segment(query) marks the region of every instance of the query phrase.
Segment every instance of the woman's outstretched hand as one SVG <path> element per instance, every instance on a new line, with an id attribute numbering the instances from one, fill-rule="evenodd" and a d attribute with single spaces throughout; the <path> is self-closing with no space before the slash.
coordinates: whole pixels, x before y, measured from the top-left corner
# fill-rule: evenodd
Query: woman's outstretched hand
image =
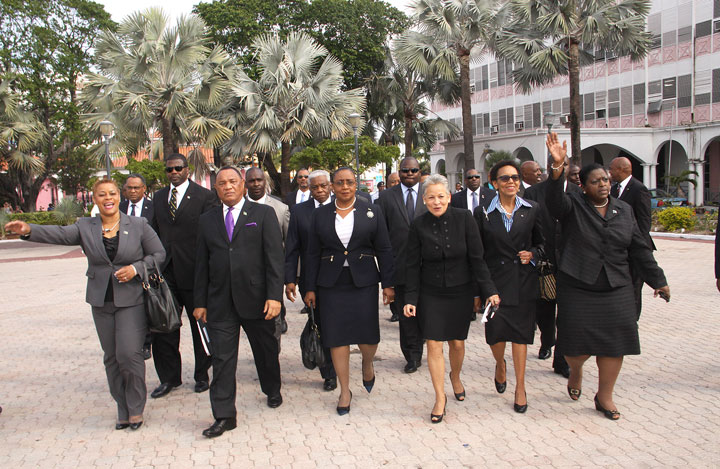
<path id="1" fill-rule="evenodd" d="M 5 224 L 4 229 L 6 232 L 11 233 L 22 235 L 26 235 L 30 233 L 31 228 L 27 222 L 17 220 L 16 221 L 12 221 Z"/>

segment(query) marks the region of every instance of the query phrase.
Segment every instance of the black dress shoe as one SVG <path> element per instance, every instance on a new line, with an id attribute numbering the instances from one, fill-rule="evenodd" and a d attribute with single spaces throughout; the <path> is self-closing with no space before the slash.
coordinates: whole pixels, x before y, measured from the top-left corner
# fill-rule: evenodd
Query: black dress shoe
<path id="1" fill-rule="evenodd" d="M 197 381 L 194 387 L 194 392 L 197 393 L 201 393 L 206 391 L 209 389 L 209 385 L 207 381 Z"/>
<path id="2" fill-rule="evenodd" d="M 161 383 L 151 394 L 151 398 L 158 398 L 162 397 L 166 395 L 174 388 L 179 386 L 180 384 L 175 385 L 168 383 Z"/>
<path id="3" fill-rule="evenodd" d="M 337 379 L 335 378 L 329 378 L 324 380 L 323 389 L 326 391 L 331 391 L 336 389 L 337 387 Z"/>
<path id="4" fill-rule="evenodd" d="M 124 423 L 116 423 L 115 428 L 115 430 L 122 430 L 127 428 L 131 425 L 127 422 L 122 422 Z"/>
<path id="5" fill-rule="evenodd" d="M 419 366 L 419 363 L 415 361 L 408 361 L 404 368 L 404 372 L 407 373 L 413 373 L 417 371 Z"/>
<path id="6" fill-rule="evenodd" d="M 566 379 L 570 377 L 570 371 L 568 367 L 563 367 L 565 368 L 556 368 L 554 369 L 554 373 L 561 375 L 566 378 Z"/>
<path id="7" fill-rule="evenodd" d="M 390 319 L 390 322 L 398 322 L 399 320 L 399 315 L 394 313 L 393 313 Z"/>
<path id="8" fill-rule="evenodd" d="M 610 410 L 603 407 L 600 403 L 596 394 L 594 400 L 596 410 L 604 414 L 605 417 L 611 420 L 616 421 L 620 419 L 621 415 L 618 410 Z"/>
<path id="9" fill-rule="evenodd" d="M 140 421 L 140 422 L 131 423 L 129 424 L 129 428 L 134 431 L 139 429 L 142 426 L 143 422 L 144 421 Z"/>
<path id="10" fill-rule="evenodd" d="M 542 360 L 545 360 L 551 357 L 552 353 L 550 348 L 543 348 L 541 347 L 538 354 L 538 358 Z"/>
<path id="11" fill-rule="evenodd" d="M 143 347 L 142 351 L 144 360 L 146 360 L 150 359 L 152 355 L 150 346 L 143 346 Z"/>
<path id="12" fill-rule="evenodd" d="M 267 399 L 267 403 L 268 407 L 272 408 L 276 408 L 280 406 L 283 402 L 283 401 L 282 397 L 280 393 L 277 394 L 272 396 L 268 396 Z"/>
<path id="13" fill-rule="evenodd" d="M 221 435 L 225 432 L 236 428 L 236 418 L 228 418 L 224 419 L 217 419 L 212 426 L 203 431 L 202 435 L 208 438 L 213 438 L 217 437 Z"/>

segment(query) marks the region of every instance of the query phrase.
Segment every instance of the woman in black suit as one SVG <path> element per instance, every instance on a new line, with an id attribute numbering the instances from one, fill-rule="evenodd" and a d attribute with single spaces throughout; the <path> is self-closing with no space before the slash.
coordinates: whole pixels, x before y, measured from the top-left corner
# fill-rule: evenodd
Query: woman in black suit
<path id="1" fill-rule="evenodd" d="M 505 160 L 496 164 L 490 171 L 490 180 L 498 193 L 487 206 L 479 206 L 473 213 L 479 228 L 485 252 L 485 259 L 502 302 L 498 310 L 485 326 L 486 341 L 490 346 L 496 362 L 495 373 L 496 392 L 503 393 L 507 387 L 506 364 L 504 357 L 506 342 L 511 342 L 516 384 L 513 410 L 522 414 L 528 409 L 525 385 L 525 373 L 527 353 L 527 344 L 533 344 L 535 328 L 535 304 L 539 289 L 538 276 L 534 265 L 543 244 L 540 210 L 536 202 L 526 201 L 517 195 L 520 185 L 519 167 L 514 161 Z"/>
<path id="2" fill-rule="evenodd" d="M 93 318 L 104 354 L 104 362 L 111 395 L 117 404 L 118 416 L 115 428 L 119 430 L 129 427 L 134 431 L 143 424 L 143 412 L 146 400 L 145 365 L 142 351 L 147 328 L 142 284 L 139 275 L 144 269 L 154 268 L 155 263 L 161 264 L 165 258 L 165 251 L 157 235 L 143 217 L 130 217 L 119 211 L 120 191 L 114 181 L 102 179 L 93 186 L 93 200 L 99 208 L 99 216 L 82 218 L 71 226 L 50 226 L 32 225 L 19 221 L 9 222 L 4 229 L 23 235 L 24 239 L 36 242 L 67 245 L 81 245 L 88 260 L 86 301 L 91 305 Z"/>
<path id="3" fill-rule="evenodd" d="M 466 394 L 460 379 L 465 350 L 465 341 L 467 337 L 473 311 L 480 308 L 480 294 L 495 305 L 500 302 L 483 256 L 483 247 L 477 227 L 468 210 L 448 206 L 451 198 L 446 177 L 437 174 L 429 177 L 425 183 L 423 199 L 428 211 L 413 221 L 410 228 L 408 243 L 406 298 L 404 313 L 408 317 L 417 315 L 423 336 L 427 344 L 428 356 L 427 360 L 435 393 L 435 404 L 431 413 L 431 423 L 442 422 L 447 401 L 444 386 L 445 364 L 443 354 L 443 342 L 449 342 L 450 378 L 456 400 L 464 401 Z"/>
<path id="4" fill-rule="evenodd" d="M 331 349 L 332 360 L 341 388 L 337 409 L 338 414 L 343 415 L 349 413 L 352 394 L 349 388 L 349 344 L 358 344 L 362 354 L 363 384 L 368 392 L 372 390 L 375 380 L 373 361 L 380 338 L 378 311 L 378 282 L 383 283 L 383 304 L 388 304 L 394 300 L 394 290 L 391 284 L 394 272 L 392 251 L 386 226 L 379 207 L 356 197 L 356 180 L 351 168 L 339 168 L 333 175 L 332 187 L 336 197 L 334 203 L 319 207 L 312 214 L 307 258 L 305 303 L 318 309 L 324 346 Z"/>
<path id="5" fill-rule="evenodd" d="M 567 389 L 571 399 L 578 400 L 581 394 L 583 364 L 591 355 L 595 355 L 599 372 L 599 387 L 594 400 L 596 409 L 612 420 L 620 419 L 620 414 L 613 401 L 614 386 L 620 371 L 624 355 L 640 354 L 634 288 L 629 266 L 630 260 L 643 280 L 655 289 L 655 297 L 659 294 L 669 300 L 670 291 L 662 269 L 658 266 L 652 254 L 652 249 L 637 226 L 631 207 L 626 203 L 610 196 L 610 180 L 604 168 L 596 164 L 585 166 L 580 173 L 582 193 L 566 193 L 562 190 L 567 158 L 566 143 L 560 144 L 557 135 L 553 133 L 547 136 L 547 146 L 552 156 L 551 174 L 545 200 L 551 214 L 561 222 L 564 241 L 563 253 L 558 267 L 557 288 L 558 320 L 558 349 L 565 357 L 570 367 L 570 376 Z"/>

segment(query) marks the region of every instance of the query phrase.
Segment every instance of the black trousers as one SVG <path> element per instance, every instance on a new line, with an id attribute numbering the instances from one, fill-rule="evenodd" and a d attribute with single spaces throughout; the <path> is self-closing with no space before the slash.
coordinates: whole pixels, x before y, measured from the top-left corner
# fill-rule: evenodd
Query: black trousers
<path id="1" fill-rule="evenodd" d="M 174 332 L 165 334 L 159 333 L 153 333 L 152 351 L 155 366 L 160 382 L 179 386 L 182 382 L 182 365 L 180 351 L 180 329 Z M 204 381 L 209 381 L 208 371 L 211 365 L 211 358 L 206 355 L 201 340 L 195 319 L 193 315 L 194 305 L 193 290 L 178 289 L 171 274 L 171 269 L 166 269 L 165 278 L 180 308 L 184 308 L 188 318 L 188 325 L 191 329 L 195 361 L 194 378 L 195 382 Z"/>
<path id="2" fill-rule="evenodd" d="M 395 297 L 394 304 L 397 304 L 399 319 L 399 328 L 400 344 L 401 350 L 407 362 L 415 362 L 419 364 L 422 358 L 424 342 L 417 317 L 406 317 L 402 310 L 405 304 L 405 285 L 395 286 Z"/>
<path id="3" fill-rule="evenodd" d="M 212 359 L 213 373 L 213 379 L 210 388 L 210 398 L 214 419 L 232 418 L 236 417 L 236 374 L 238 358 L 239 335 L 240 329 L 244 329 L 251 347 L 262 392 L 269 396 L 280 393 L 281 383 L 278 342 L 274 335 L 275 331 L 275 321 L 262 319 L 245 319 L 237 316 L 230 320 L 208 322 L 207 326 L 213 351 Z"/>
<path id="4" fill-rule="evenodd" d="M 549 301 L 538 298 L 536 305 L 536 321 L 540 330 L 541 338 L 541 348 L 552 348 L 556 343 L 556 300 Z M 558 370 L 562 370 L 567 369 L 568 365 L 563 355 L 557 353 L 557 348 L 553 356 L 553 369 Z"/>
<path id="5" fill-rule="evenodd" d="M 333 365 L 331 353 L 329 348 L 323 346 L 323 352 L 326 358 L 326 362 L 324 366 L 318 368 L 323 379 L 329 379 L 336 378 L 336 372 Z M 317 307 L 313 310 L 315 317 L 315 321 L 317 325 L 319 331 L 321 335 L 322 333 L 321 323 L 319 314 L 319 310 Z M 298 287 L 301 301 L 303 300 L 305 294 L 304 290 Z M 296 284 L 299 285 L 299 280 Z"/>

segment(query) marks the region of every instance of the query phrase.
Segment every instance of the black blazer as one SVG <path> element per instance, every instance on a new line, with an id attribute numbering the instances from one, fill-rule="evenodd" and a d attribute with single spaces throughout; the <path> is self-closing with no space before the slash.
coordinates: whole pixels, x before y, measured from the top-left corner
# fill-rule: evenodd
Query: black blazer
<path id="1" fill-rule="evenodd" d="M 154 206 L 152 201 L 146 197 L 143 198 L 143 203 L 140 214 L 137 216 L 141 216 L 145 218 L 152 227 L 154 220 Z M 127 212 L 129 205 L 129 200 L 125 199 L 120 203 L 119 208 L 120 211 L 127 214 Z"/>
<path id="2" fill-rule="evenodd" d="M 155 218 L 152 227 L 158 234 L 167 253 L 164 269 L 169 265 L 173 268 L 171 273 L 178 289 L 193 290 L 197 233 L 200 216 L 218 203 L 214 193 L 189 180 L 189 185 L 179 206 L 174 221 L 170 216 L 169 206 L 168 202 L 170 187 L 165 187 L 157 191 L 153 200 L 155 212 Z"/>
<path id="3" fill-rule="evenodd" d="M 551 215 L 545 202 L 548 183 L 547 179 L 526 189 L 524 199 L 538 202 L 540 209 L 541 220 L 544 239 L 544 253 L 553 265 L 554 272 L 557 270 L 557 265 L 562 249 L 561 225 L 558 220 Z M 566 191 L 580 193 L 583 191 L 576 184 L 568 183 Z"/>
<path id="4" fill-rule="evenodd" d="M 566 193 L 562 191 L 564 174 L 556 180 L 549 179 L 546 202 L 551 214 L 562 222 L 563 253 L 557 269 L 587 284 L 594 284 L 602 268 L 604 268 L 610 284 L 614 288 L 632 283 L 629 261 L 633 261 L 633 267 L 640 277 L 654 289 L 668 285 L 663 272 L 657 264 L 652 254 L 652 250 L 643 237 L 634 218 L 632 208 L 623 201 L 610 197 L 606 214 L 603 218 L 587 199 L 580 193 Z"/>
<path id="5" fill-rule="evenodd" d="M 619 200 L 624 201 L 632 207 L 636 222 L 641 233 L 648 244 L 655 250 L 656 248 L 650 235 L 651 225 L 651 194 L 644 184 L 632 176 L 619 198 Z"/>
<path id="6" fill-rule="evenodd" d="M 517 253 L 524 250 L 532 252 L 534 263 L 539 259 L 539 251 L 543 249 L 543 239 L 539 204 L 529 201 L 531 207 L 521 206 L 515 213 L 511 230 L 507 232 L 500 212 L 496 210 L 488 214 L 485 206 L 479 206 L 474 213 L 474 217 L 478 225 L 484 248 L 484 258 L 490 271 L 494 285 L 499 293 L 501 304 L 513 306 L 538 297 L 539 289 L 537 270 L 533 263 L 521 264 Z"/>
<path id="7" fill-rule="evenodd" d="M 292 209 L 296 204 L 296 196 L 299 190 L 300 189 L 297 189 L 287 194 L 284 202 L 287 204 L 290 209 Z M 308 191 L 308 199 L 304 202 L 307 202 L 307 200 L 311 200 L 311 194 L 309 190 Z"/>
<path id="8" fill-rule="evenodd" d="M 451 206 L 464 209 L 469 209 L 467 201 L 467 187 L 461 191 L 457 192 L 451 196 Z M 487 206 L 492 200 L 496 196 L 496 191 L 483 186 L 479 188 L 479 206 Z"/>
<path id="9" fill-rule="evenodd" d="M 309 243 L 310 231 L 310 222 L 312 214 L 315 209 L 315 200 L 311 199 L 300 204 L 296 204 L 290 211 L 290 221 L 285 246 L 285 263 L 284 278 L 285 284 L 298 282 L 297 276 L 298 270 L 298 259 L 300 262 L 300 275 L 298 285 L 302 295 L 305 291 L 305 277 L 307 258 L 307 251 Z"/>
<path id="10" fill-rule="evenodd" d="M 282 238 L 276 214 L 273 208 L 246 200 L 238 217 L 232 239 L 228 241 L 222 206 L 214 207 L 200 217 L 196 255 L 194 298 L 196 307 L 208 308 L 208 322 L 231 320 L 234 315 L 249 319 L 264 319 L 263 307 L 267 299 L 282 301 L 283 283 L 283 253 Z"/>
<path id="11" fill-rule="evenodd" d="M 393 281 L 395 286 L 406 284 L 406 269 L 407 259 L 406 252 L 411 220 L 408 217 L 403 197 L 402 184 L 397 185 L 380 193 L 378 198 L 375 203 L 381 207 L 385 222 L 390 238 L 394 260 L 395 272 Z M 415 194 L 416 199 L 416 206 L 414 214 L 415 220 L 428 211 L 422 199 L 424 192 L 424 186 L 420 184 L 418 190 L 419 194 Z"/>
<path id="12" fill-rule="evenodd" d="M 334 286 L 347 259 L 355 286 L 364 287 L 381 282 L 384 288 L 393 286 L 394 270 L 391 245 L 386 226 L 383 221 L 382 210 L 373 204 L 369 204 L 363 199 L 357 198 L 355 204 L 353 233 L 346 250 L 337 235 L 335 228 L 336 209 L 333 203 L 318 208 L 312 213 L 307 256 L 305 287 L 307 291 L 316 291 L 318 286 L 325 287 Z"/>
<path id="13" fill-rule="evenodd" d="M 472 283 L 474 296 L 482 296 L 486 298 L 497 293 L 484 259 L 484 251 L 477 225 L 468 210 L 449 206 L 447 210 L 442 216 L 438 217 L 429 212 L 414 220 L 410 228 L 407 251 L 406 293 L 405 300 L 407 304 L 417 305 L 420 288 L 427 285 L 438 287 L 453 287 Z"/>

